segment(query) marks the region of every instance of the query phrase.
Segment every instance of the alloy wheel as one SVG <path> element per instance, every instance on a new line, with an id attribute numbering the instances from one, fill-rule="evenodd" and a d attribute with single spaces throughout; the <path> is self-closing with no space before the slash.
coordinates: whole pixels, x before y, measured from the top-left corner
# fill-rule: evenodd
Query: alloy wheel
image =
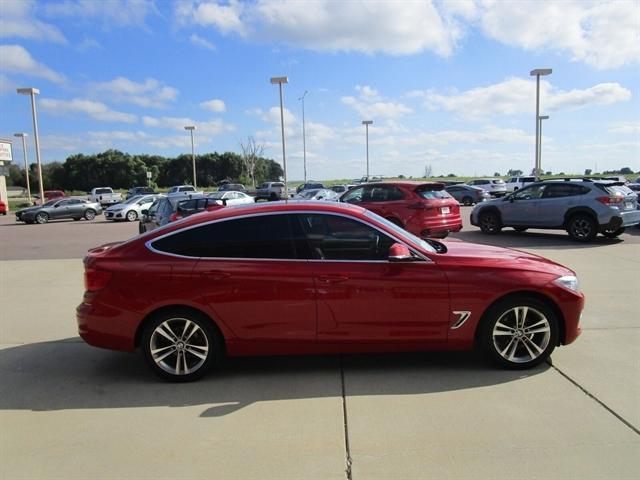
<path id="1" fill-rule="evenodd" d="M 126 219 L 131 222 L 136 221 L 138 217 L 137 212 L 134 210 L 130 210 L 126 215 Z"/>
<path id="2" fill-rule="evenodd" d="M 494 348 L 502 358 L 512 363 L 519 364 L 532 362 L 545 353 L 551 338 L 551 326 L 547 317 L 537 309 L 527 306 L 516 306 L 503 313 L 493 326 L 492 337 Z"/>
<path id="3" fill-rule="evenodd" d="M 159 368 L 172 375 L 178 376 L 187 375 L 195 372 L 203 366 L 209 355 L 210 345 L 206 334 L 198 324 L 188 319 L 182 318 L 171 318 L 159 324 L 153 331 L 149 340 L 149 349 L 152 359 Z"/>

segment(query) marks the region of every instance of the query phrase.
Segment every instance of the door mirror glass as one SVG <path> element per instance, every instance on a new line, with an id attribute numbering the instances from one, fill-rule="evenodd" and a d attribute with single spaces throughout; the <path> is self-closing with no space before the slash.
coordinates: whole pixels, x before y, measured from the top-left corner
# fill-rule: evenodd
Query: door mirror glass
<path id="1" fill-rule="evenodd" d="M 399 243 L 395 243 L 390 246 L 388 260 L 391 262 L 408 262 L 418 260 L 411 253 L 409 249 L 404 245 Z"/>

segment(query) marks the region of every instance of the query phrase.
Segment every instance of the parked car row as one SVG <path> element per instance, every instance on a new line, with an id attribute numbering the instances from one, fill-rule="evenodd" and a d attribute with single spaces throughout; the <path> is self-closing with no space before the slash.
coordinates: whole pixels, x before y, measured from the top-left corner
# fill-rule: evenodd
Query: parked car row
<path id="1" fill-rule="evenodd" d="M 44 224 L 51 220 L 68 219 L 72 219 L 77 221 L 83 219 L 90 221 L 98 215 L 102 213 L 102 206 L 97 202 L 92 202 L 81 199 L 63 197 L 65 198 L 51 200 L 43 204 L 18 210 L 15 214 L 16 220 L 31 224 L 35 223 Z"/>

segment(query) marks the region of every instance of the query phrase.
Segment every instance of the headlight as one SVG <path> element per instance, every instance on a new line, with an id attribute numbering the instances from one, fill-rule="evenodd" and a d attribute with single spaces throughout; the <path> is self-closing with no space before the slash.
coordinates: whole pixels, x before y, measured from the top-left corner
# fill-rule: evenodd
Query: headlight
<path id="1" fill-rule="evenodd" d="M 558 278 L 554 280 L 555 283 L 575 292 L 580 292 L 579 283 L 577 277 L 572 275 L 567 276 L 563 276 Z"/>

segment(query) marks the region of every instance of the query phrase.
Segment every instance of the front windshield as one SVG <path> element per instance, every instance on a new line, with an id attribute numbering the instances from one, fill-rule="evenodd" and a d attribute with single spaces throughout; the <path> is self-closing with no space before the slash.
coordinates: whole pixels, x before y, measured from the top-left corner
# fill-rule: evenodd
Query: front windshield
<path id="1" fill-rule="evenodd" d="M 363 213 L 367 216 L 374 219 L 380 223 L 384 224 L 386 226 L 399 236 L 407 238 L 412 242 L 419 246 L 426 251 L 434 253 L 438 253 L 430 244 L 393 223 L 382 217 L 368 210 Z"/>
<path id="2" fill-rule="evenodd" d="M 130 204 L 134 203 L 139 200 L 140 200 L 142 196 L 141 195 L 137 195 L 135 196 L 130 198 L 123 202 L 121 203 L 124 204 Z"/>

